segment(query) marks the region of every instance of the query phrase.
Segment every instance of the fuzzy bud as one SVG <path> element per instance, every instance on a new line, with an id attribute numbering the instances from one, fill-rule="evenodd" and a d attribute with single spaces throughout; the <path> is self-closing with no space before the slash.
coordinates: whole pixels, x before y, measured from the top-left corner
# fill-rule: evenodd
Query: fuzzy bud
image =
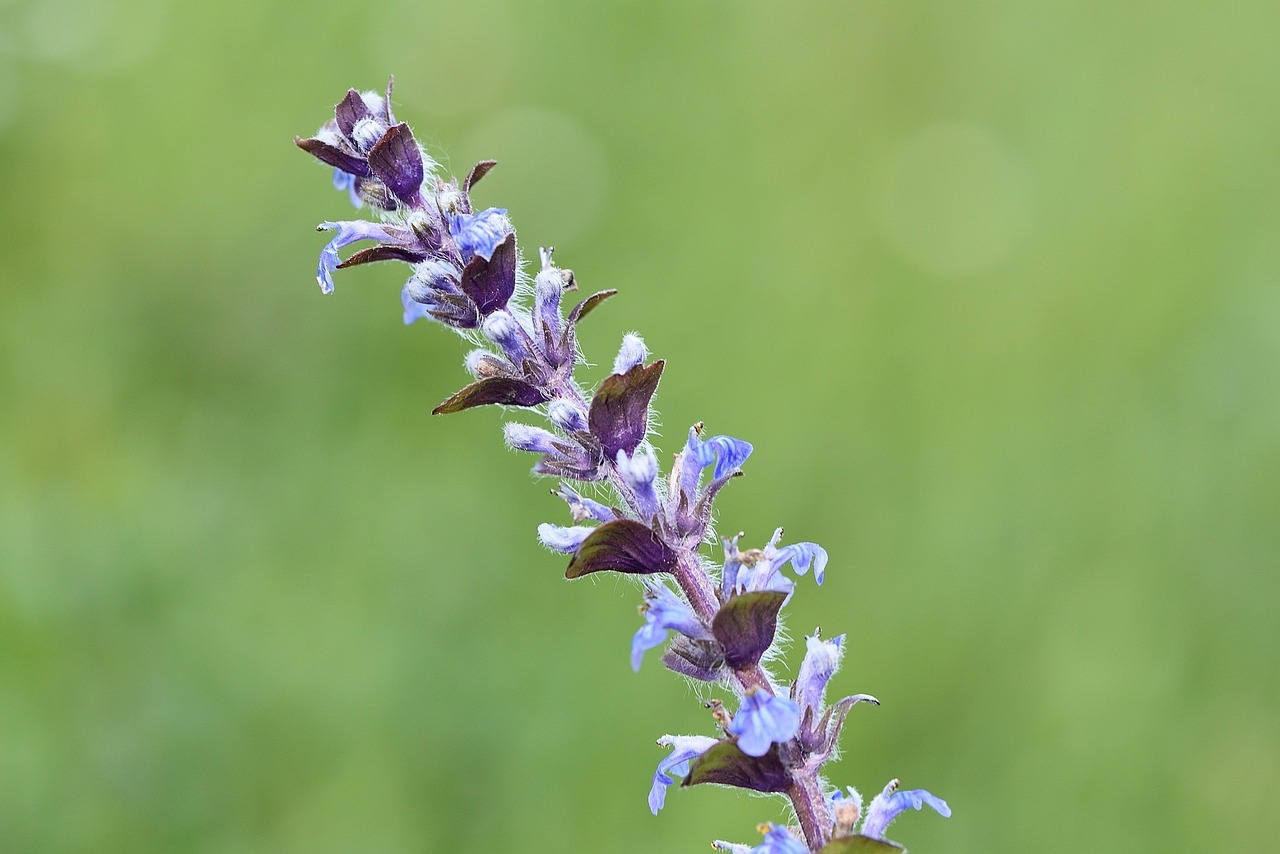
<path id="1" fill-rule="evenodd" d="M 557 426 L 567 431 L 586 431 L 588 427 L 586 416 L 578 406 L 567 400 L 557 399 L 549 404 L 547 412 L 548 418 Z"/>
<path id="2" fill-rule="evenodd" d="M 656 457 L 650 448 L 642 447 L 637 449 L 633 455 L 628 456 L 624 450 L 619 450 L 616 457 L 616 466 L 619 473 L 631 488 L 636 500 L 637 508 L 642 518 L 651 519 L 659 513 L 659 501 L 654 484 L 658 471 L 658 463 Z"/>
<path id="3" fill-rule="evenodd" d="M 509 312 L 500 309 L 488 315 L 484 320 L 482 326 L 485 335 L 500 346 L 513 364 L 519 365 L 528 357 L 529 351 L 525 343 L 525 337 L 517 321 Z"/>
<path id="4" fill-rule="evenodd" d="M 516 450 L 538 453 L 555 453 L 554 443 L 558 440 L 555 435 L 543 429 L 528 425 L 512 422 L 504 425 L 504 438 L 509 447 Z"/>
<path id="5" fill-rule="evenodd" d="M 613 367 L 613 374 L 623 374 L 632 368 L 643 363 L 648 354 L 647 348 L 640 336 L 630 332 L 624 337 Z"/>

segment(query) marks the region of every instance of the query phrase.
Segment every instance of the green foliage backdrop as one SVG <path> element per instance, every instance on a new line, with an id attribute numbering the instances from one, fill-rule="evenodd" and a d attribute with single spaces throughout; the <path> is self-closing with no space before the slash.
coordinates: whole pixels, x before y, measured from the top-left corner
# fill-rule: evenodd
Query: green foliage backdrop
<path id="1" fill-rule="evenodd" d="M 7 851 L 305 852 L 702 851 L 713 837 L 747 841 L 780 807 L 720 790 L 675 791 L 658 820 L 644 806 L 660 734 L 708 730 L 697 696 L 656 667 L 627 669 L 637 598 L 626 582 L 563 582 L 563 561 L 535 544 L 534 527 L 564 508 L 526 475 L 532 460 L 500 450 L 500 413 L 427 414 L 462 382 L 462 343 L 439 329 L 399 325 L 400 269 L 355 269 L 324 299 L 312 280 L 322 221 L 351 215 L 324 169 L 293 148 L 350 85 L 375 89 L 394 71 L 398 110 L 456 173 L 483 156 L 501 161 L 477 195 L 509 208 L 527 249 L 551 242 L 585 288 L 623 292 L 586 322 L 586 352 L 605 365 L 622 333 L 636 328 L 670 365 L 658 396 L 666 454 L 693 420 L 754 442 L 758 452 L 722 501 L 722 528 L 761 543 L 777 524 L 831 551 L 827 585 L 800 584 L 790 633 L 848 631 L 851 654 L 834 690 L 874 692 L 885 705 L 854 710 L 831 781 L 873 792 L 893 775 L 947 797 L 956 816 L 908 815 L 893 835 L 918 852 L 1069 852 L 1088 836 L 1099 851 L 1268 850 L 1280 833 L 1280 288 L 1280 7 L 1262 0 L 1213 3 L 781 2 L 173 2 L 169 0 L 10 0 L 0 3 L 0 847 Z"/>

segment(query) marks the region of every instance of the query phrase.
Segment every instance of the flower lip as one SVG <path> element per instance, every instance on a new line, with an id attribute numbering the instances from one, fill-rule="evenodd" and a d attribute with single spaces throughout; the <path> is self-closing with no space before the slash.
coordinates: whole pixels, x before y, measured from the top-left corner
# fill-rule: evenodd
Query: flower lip
<path id="1" fill-rule="evenodd" d="M 659 763 L 653 776 L 648 801 L 651 811 L 655 816 L 664 806 L 667 787 L 675 784 L 670 774 L 682 776 L 688 774 L 690 762 L 717 744 L 717 739 L 699 736 L 679 736 L 665 735 L 657 740 L 659 746 L 672 748 L 672 752 Z"/>
<path id="2" fill-rule="evenodd" d="M 323 293 L 328 294 L 333 292 L 334 286 L 332 275 L 341 262 L 338 254 L 338 250 L 352 243 L 367 240 L 393 240 L 392 236 L 383 226 L 363 221 L 343 221 L 329 222 L 320 223 L 318 230 L 336 230 L 337 233 L 322 251 L 317 269 L 317 281 Z"/>

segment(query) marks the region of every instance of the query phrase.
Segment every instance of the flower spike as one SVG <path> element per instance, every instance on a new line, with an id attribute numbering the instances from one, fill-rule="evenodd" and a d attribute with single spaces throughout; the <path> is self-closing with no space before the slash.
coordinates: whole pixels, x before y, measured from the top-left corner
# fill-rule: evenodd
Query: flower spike
<path id="1" fill-rule="evenodd" d="M 737 854 L 809 854 L 898 848 L 880 839 L 897 814 L 927 805 L 946 817 L 949 806 L 925 790 L 898 791 L 896 779 L 864 809 L 855 789 L 830 793 L 821 775 L 853 706 L 876 698 L 860 693 L 827 703 L 827 689 L 844 656 L 846 637 L 808 637 L 795 680 L 788 686 L 777 681 L 769 669 L 786 644 L 782 612 L 797 587 L 796 577 L 810 574 L 822 585 L 829 554 L 812 541 L 780 546 L 781 527 L 763 548 L 739 548 L 740 535 L 721 539 L 713 528 L 715 500 L 755 451 L 751 443 L 726 435 L 708 435 L 695 423 L 666 474 L 657 450 L 652 406 L 665 366 L 634 331 L 624 335 L 608 374 L 593 389 L 574 373 L 585 360 L 579 349 L 578 323 L 618 292 L 604 288 L 569 306 L 564 296 L 579 287 L 574 272 L 555 265 L 550 247 L 539 250 L 536 270 L 528 270 L 507 208 L 474 209 L 471 192 L 495 162 L 480 160 L 461 181 L 447 176 L 393 111 L 391 80 L 383 93 L 349 89 L 314 135 L 294 142 L 332 170 L 332 182 L 368 220 L 324 221 L 319 230 L 335 232 L 320 252 L 315 278 L 323 293 L 332 293 L 337 271 L 374 262 L 404 263 L 407 271 L 400 287 L 403 324 L 426 319 L 459 332 L 473 346 L 464 363 L 472 381 L 431 410 L 440 416 L 491 405 L 522 408 L 522 417 L 502 430 L 508 448 L 538 455 L 532 473 L 558 479 L 552 493 L 567 504 L 569 525 L 543 523 L 536 528 L 541 545 L 568 558 L 568 580 L 610 571 L 633 578 L 643 590 L 642 623 L 631 637 L 629 664 L 638 671 L 647 651 L 662 646 L 661 664 L 692 681 L 712 717 L 706 734 L 661 737 L 657 744 L 670 749 L 652 774 L 647 804 L 655 815 L 663 808 L 669 786 L 715 784 L 788 799 L 795 824 L 761 824 L 759 845 L 714 842 L 712 848 Z M 723 542 L 724 558 L 718 570 L 702 552 L 704 544 Z M 345 258 L 341 251 L 364 241 Z M 524 423 L 542 415 L 547 423 Z"/>

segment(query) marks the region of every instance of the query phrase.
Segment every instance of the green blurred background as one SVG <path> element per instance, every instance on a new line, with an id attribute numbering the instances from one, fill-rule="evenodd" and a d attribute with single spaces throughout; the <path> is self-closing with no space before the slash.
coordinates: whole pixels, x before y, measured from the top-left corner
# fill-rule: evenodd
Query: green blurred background
<path id="1" fill-rule="evenodd" d="M 848 632 L 851 652 L 834 690 L 878 694 L 883 707 L 854 710 L 831 781 L 873 793 L 893 775 L 949 799 L 954 818 L 910 814 L 892 834 L 918 852 L 1013 852 L 1104 851 L 1270 850 L 1280 835 L 1280 194 L 1280 8 L 1274 2 L 519 2 L 187 3 L 164 0 L 3 0 L 0 18 L 0 849 L 7 851 L 307 852 L 700 851 L 714 838 L 755 841 L 754 824 L 783 817 L 780 804 L 713 789 L 674 792 L 657 820 L 644 803 L 663 732 L 711 732 L 697 696 L 650 661 L 638 676 L 626 664 L 638 596 L 625 581 L 563 582 L 563 560 L 536 545 L 536 523 L 567 518 L 523 457 L 502 451 L 497 410 L 433 419 L 429 409 L 463 383 L 461 342 L 437 327 L 400 325 L 401 266 L 347 271 L 329 299 L 315 288 L 316 222 L 353 215 L 325 169 L 294 148 L 292 135 L 312 133 L 347 87 L 377 88 L 395 72 L 397 111 L 455 174 L 485 156 L 502 162 L 477 192 L 480 204 L 509 206 L 526 249 L 551 242 L 585 288 L 623 291 L 585 325 L 587 354 L 607 365 L 622 333 L 636 328 L 670 365 L 659 394 L 665 454 L 694 420 L 754 442 L 757 453 L 721 502 L 722 530 L 761 544 L 777 524 L 832 553 L 825 587 L 803 583 L 790 611 L 791 634 Z"/>

